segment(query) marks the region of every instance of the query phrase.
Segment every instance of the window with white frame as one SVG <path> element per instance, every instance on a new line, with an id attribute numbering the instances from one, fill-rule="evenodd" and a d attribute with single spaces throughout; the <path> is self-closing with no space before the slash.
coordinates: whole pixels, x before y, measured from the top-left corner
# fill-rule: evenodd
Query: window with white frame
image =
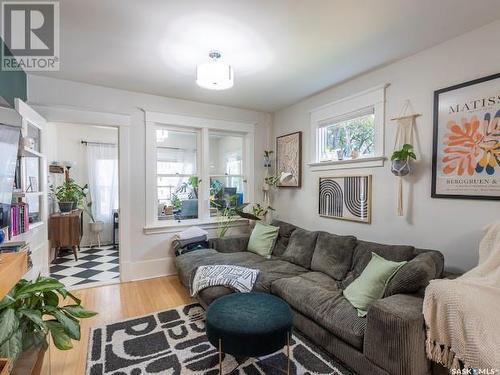
<path id="1" fill-rule="evenodd" d="M 324 106 L 311 111 L 312 143 L 312 155 L 310 164 L 313 168 L 322 164 L 329 165 L 341 164 L 347 161 L 352 162 L 376 161 L 379 159 L 383 164 L 384 146 L 384 116 L 385 86 L 380 86 Z M 366 166 L 377 166 L 374 164 Z"/>
<path id="2" fill-rule="evenodd" d="M 195 130 L 174 130 L 162 127 L 156 129 L 156 166 L 157 188 L 158 216 L 158 220 L 165 220 L 198 219 L 198 201 L 199 179 L 197 165 L 197 154 L 199 132 Z"/>
<path id="3" fill-rule="evenodd" d="M 211 216 L 216 216 L 218 209 L 243 203 L 245 198 L 244 189 L 243 161 L 244 145 L 244 137 L 240 135 L 236 135 L 215 131 L 210 131 L 209 136 L 210 158 L 209 162 L 210 194 Z"/>
<path id="4" fill-rule="evenodd" d="M 147 122 L 146 127 L 147 146 L 146 153 L 146 178 L 147 204 L 145 233 L 154 233 L 159 228 L 166 226 L 187 225 L 209 223 L 214 220 L 218 209 L 235 205 L 252 199 L 253 181 L 253 124 L 229 123 L 222 121 L 198 119 L 164 114 L 165 123 L 172 123 L 176 125 L 165 125 L 159 122 Z"/>

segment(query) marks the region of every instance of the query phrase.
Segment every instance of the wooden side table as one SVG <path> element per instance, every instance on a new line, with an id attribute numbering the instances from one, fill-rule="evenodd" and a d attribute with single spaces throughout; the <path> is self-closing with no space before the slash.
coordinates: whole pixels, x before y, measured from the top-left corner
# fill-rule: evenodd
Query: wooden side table
<path id="1" fill-rule="evenodd" d="M 51 242 L 51 247 L 56 249 L 54 259 L 58 258 L 59 250 L 64 247 L 72 248 L 75 260 L 78 260 L 77 249 L 80 250 L 80 244 L 83 233 L 83 210 L 78 209 L 68 213 L 55 213 L 49 216 L 49 239 Z"/>

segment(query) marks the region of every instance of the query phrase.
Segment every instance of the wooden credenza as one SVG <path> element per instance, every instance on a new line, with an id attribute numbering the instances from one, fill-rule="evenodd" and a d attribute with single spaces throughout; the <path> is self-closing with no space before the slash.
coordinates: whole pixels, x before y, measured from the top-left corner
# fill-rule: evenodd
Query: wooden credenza
<path id="1" fill-rule="evenodd" d="M 72 248 L 75 260 L 78 260 L 77 250 L 80 251 L 80 244 L 83 233 L 83 210 L 78 209 L 68 213 L 55 213 L 50 215 L 49 220 L 49 239 L 51 244 L 51 248 L 55 249 L 53 260 L 56 259 L 61 248 Z"/>

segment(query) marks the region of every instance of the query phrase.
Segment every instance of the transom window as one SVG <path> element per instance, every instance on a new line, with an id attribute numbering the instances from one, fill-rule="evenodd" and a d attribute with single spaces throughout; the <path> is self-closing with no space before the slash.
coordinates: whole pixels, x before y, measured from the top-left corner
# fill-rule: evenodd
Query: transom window
<path id="1" fill-rule="evenodd" d="M 309 165 L 313 171 L 332 169 L 341 169 L 358 164 L 354 167 L 367 167 L 382 166 L 384 159 L 384 123 L 385 91 L 386 85 L 381 85 L 311 110 L 311 161 Z"/>
<path id="2" fill-rule="evenodd" d="M 320 151 L 319 151 L 320 161 L 345 160 L 374 156 L 375 148 L 375 117 L 373 107 L 357 112 L 335 120 L 330 123 L 322 124 L 318 131 Z"/>

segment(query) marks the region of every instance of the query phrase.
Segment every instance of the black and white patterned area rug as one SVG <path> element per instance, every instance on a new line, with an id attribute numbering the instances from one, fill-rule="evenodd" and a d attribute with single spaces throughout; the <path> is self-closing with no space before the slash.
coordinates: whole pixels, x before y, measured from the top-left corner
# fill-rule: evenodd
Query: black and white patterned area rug
<path id="1" fill-rule="evenodd" d="M 100 327 L 93 328 L 90 337 L 86 375 L 145 375 L 149 374 L 176 375 L 218 375 L 218 350 L 209 343 L 205 334 L 205 312 L 199 304 L 191 304 L 141 317 L 134 318 Z M 352 373 L 341 365 L 335 362 L 301 337 L 295 334 L 292 338 L 291 353 L 291 375 L 314 375 L 325 374 L 346 375 Z M 283 374 L 282 369 L 286 369 L 286 347 L 281 351 L 261 358 L 236 358 L 226 353 L 223 357 L 223 374 L 238 375 L 273 375 Z"/>

